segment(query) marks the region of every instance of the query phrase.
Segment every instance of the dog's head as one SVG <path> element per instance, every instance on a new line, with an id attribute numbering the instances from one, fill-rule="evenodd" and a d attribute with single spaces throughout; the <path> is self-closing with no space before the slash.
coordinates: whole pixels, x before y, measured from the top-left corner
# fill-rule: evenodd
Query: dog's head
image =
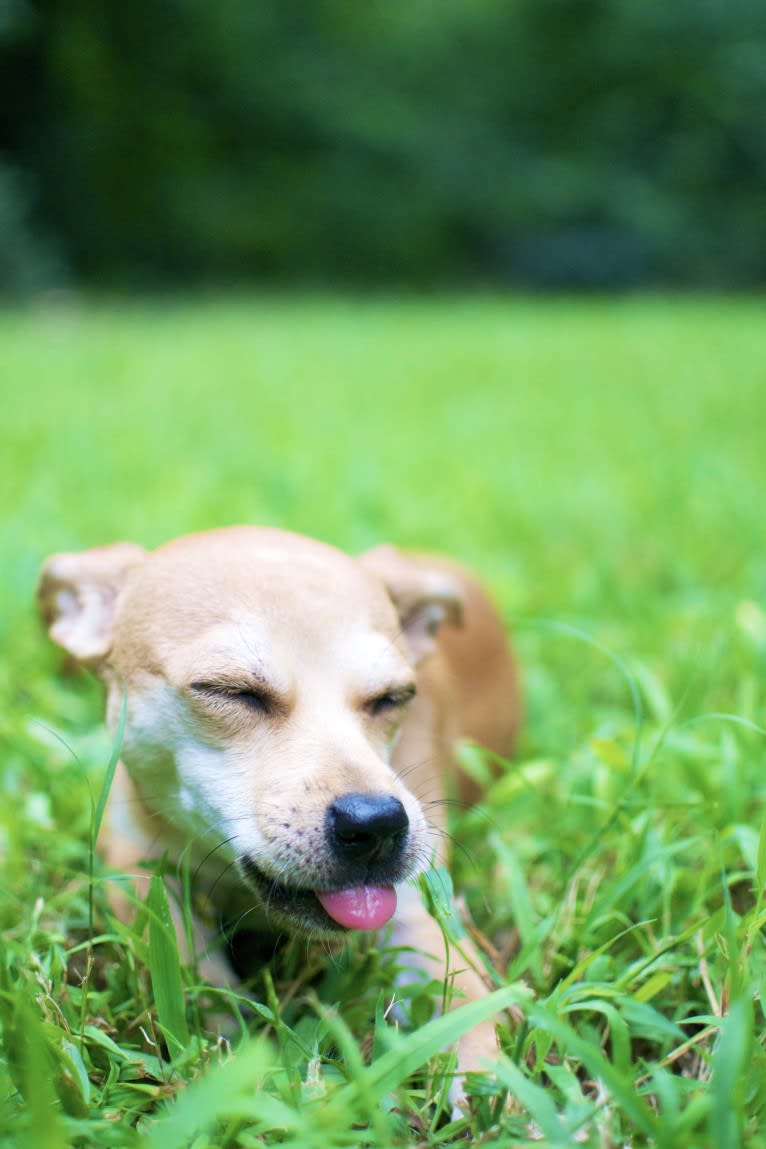
<path id="1" fill-rule="evenodd" d="M 107 718 L 114 730 L 124 693 L 128 701 L 121 756 L 147 808 L 195 846 L 198 858 L 211 850 L 234 862 L 278 925 L 323 931 L 380 925 L 394 910 L 393 884 L 411 875 L 429 859 L 428 827 L 418 801 L 391 767 L 391 749 L 416 693 L 416 666 L 435 645 L 434 634 L 443 620 L 460 621 L 457 590 L 443 577 L 385 547 L 355 560 L 324 544 L 276 530 L 241 527 L 183 537 L 150 553 L 126 543 L 75 554 L 55 555 L 44 564 L 39 600 L 53 639 L 80 662 L 96 670 L 108 686 Z"/>

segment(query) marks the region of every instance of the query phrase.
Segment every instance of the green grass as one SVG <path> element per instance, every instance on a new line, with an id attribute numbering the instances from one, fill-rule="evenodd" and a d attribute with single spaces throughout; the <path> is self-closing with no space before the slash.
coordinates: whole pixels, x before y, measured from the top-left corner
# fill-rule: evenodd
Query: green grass
<path id="1" fill-rule="evenodd" d="M 304 1146 L 497 1144 L 711 1146 L 766 1145 L 763 987 L 766 860 L 766 537 L 766 323 L 758 300 L 533 301 L 493 299 L 423 301 L 237 300 L 131 306 L 74 304 L 0 314 L 0 491 L 0 637 L 1 884 L 0 903 L 0 1146 L 221 1149 L 269 1144 Z M 283 524 L 357 551 L 382 539 L 449 552 L 472 563 L 491 585 L 513 631 L 525 682 L 528 720 L 518 756 L 492 787 L 481 810 L 454 813 L 457 881 L 512 1004 L 499 1070 L 476 1079 L 472 1113 L 454 1121 L 445 1098 L 451 1063 L 439 1050 L 469 1018 L 456 1013 L 430 1021 L 427 994 L 408 1003 L 414 1025 L 396 1034 L 385 1017 L 396 957 L 362 938 L 329 963 L 321 950 L 294 945 L 254 982 L 255 1005 L 207 993 L 192 969 L 179 972 L 158 883 L 133 930 L 108 915 L 105 872 L 90 851 L 92 828 L 111 748 L 102 729 L 100 691 L 87 677 L 69 674 L 38 626 L 33 603 L 36 573 L 45 554 L 125 538 L 151 545 L 188 530 L 239 521 Z M 215 1012 L 224 1010 L 239 1029 L 234 1056 L 209 1034 Z"/>

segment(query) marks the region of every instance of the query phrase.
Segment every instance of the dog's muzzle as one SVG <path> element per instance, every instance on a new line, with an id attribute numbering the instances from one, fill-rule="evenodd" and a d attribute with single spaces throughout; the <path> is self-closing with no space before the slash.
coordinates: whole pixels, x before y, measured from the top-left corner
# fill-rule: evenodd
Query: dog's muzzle
<path id="1" fill-rule="evenodd" d="M 289 882 L 285 882 L 286 867 L 281 864 L 279 878 L 272 876 L 252 858 L 243 858 L 243 869 L 250 883 L 259 892 L 267 913 L 288 927 L 328 933 L 346 929 L 377 929 L 391 919 L 396 908 L 394 884 L 408 876 L 410 868 L 404 857 L 409 835 L 409 818 L 401 800 L 389 794 L 376 795 L 348 793 L 333 800 L 326 811 L 324 831 L 325 856 L 317 861 L 316 874 L 312 875 L 310 866 L 297 864 Z"/>

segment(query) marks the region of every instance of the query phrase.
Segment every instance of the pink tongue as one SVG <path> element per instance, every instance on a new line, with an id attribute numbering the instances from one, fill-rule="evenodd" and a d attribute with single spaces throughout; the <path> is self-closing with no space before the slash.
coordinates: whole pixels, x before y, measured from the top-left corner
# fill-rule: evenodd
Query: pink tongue
<path id="1" fill-rule="evenodd" d="M 378 928 L 388 922 L 395 912 L 397 903 L 396 892 L 392 887 L 378 886 L 361 886 L 338 891 L 316 891 L 316 896 L 328 915 L 339 924 L 350 929 L 370 930 Z"/>

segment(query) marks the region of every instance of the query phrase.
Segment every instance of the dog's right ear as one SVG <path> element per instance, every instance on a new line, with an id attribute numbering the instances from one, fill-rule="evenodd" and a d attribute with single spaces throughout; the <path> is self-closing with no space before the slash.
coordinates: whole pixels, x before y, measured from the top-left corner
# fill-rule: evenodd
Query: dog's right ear
<path id="1" fill-rule="evenodd" d="M 97 664 L 108 654 L 112 641 L 112 627 L 116 600 L 129 570 L 143 560 L 146 554 L 143 548 L 134 544 L 122 542 L 77 553 L 55 554 L 44 562 L 38 587 L 38 603 L 51 638 L 78 661 L 89 666 Z"/>
<path id="2" fill-rule="evenodd" d="M 443 562 L 425 557 L 407 555 L 391 545 L 380 545 L 359 556 L 359 561 L 381 578 L 398 613 L 413 665 L 417 665 L 426 656 L 436 650 L 436 635 L 444 622 L 460 628 L 463 624 L 463 597 L 457 580 Z"/>

